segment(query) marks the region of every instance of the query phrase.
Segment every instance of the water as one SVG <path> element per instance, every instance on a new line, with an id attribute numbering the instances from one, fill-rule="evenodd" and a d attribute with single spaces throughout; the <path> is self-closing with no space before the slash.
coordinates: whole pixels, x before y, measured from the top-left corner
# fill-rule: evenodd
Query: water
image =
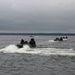
<path id="1" fill-rule="evenodd" d="M 64 75 L 62 74 L 67 75 L 75 75 L 75 45 L 74 47 L 75 43 L 75 36 L 68 36 L 68 39 L 63 41 L 57 42 L 56 42 L 53 40 L 57 37 L 62 37 L 60 36 L 33 36 L 36 41 L 36 43 L 37 47 L 32 49 L 28 46 L 26 44 L 23 48 L 19 49 L 15 46 L 19 43 L 20 43 L 20 40 L 23 39 L 27 41 L 28 41 L 32 38 L 28 35 L 27 36 L 21 35 L 0 35 L 0 75 Z"/>

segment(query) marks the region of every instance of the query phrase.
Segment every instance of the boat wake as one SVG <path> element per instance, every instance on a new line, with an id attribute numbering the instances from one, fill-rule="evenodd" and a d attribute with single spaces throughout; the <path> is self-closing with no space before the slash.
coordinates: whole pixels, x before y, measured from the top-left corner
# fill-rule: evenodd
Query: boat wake
<path id="1" fill-rule="evenodd" d="M 51 55 L 64 55 L 75 56 L 75 51 L 72 49 L 66 49 L 52 48 L 31 48 L 27 45 L 24 45 L 23 48 L 19 48 L 15 45 L 10 45 L 2 49 L 0 49 L 0 52 L 5 53 L 22 53 L 35 54 L 48 56 Z"/>

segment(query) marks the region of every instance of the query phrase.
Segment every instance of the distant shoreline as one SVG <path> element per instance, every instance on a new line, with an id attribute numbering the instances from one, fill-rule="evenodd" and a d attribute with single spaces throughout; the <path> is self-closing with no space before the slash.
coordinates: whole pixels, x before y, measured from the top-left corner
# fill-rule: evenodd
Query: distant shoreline
<path id="1" fill-rule="evenodd" d="M 35 35 L 40 36 L 75 36 L 75 33 L 0 33 L 0 35 L 28 35 L 37 36 Z"/>

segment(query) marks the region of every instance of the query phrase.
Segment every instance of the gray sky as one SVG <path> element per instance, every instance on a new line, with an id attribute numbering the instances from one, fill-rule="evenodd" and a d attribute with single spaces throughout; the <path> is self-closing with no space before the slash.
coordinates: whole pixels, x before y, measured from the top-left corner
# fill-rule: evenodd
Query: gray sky
<path id="1" fill-rule="evenodd" d="M 17 31 L 32 32 L 75 32 L 75 0 L 0 0 L 0 31 Z"/>

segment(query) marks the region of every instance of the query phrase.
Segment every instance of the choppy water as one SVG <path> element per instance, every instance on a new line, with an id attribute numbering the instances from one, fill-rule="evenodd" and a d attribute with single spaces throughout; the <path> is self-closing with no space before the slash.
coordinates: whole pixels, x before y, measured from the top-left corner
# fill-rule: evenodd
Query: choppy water
<path id="1" fill-rule="evenodd" d="M 20 40 L 23 39 L 29 41 L 31 37 L 29 36 L 20 36 L 14 35 L 16 36 L 12 35 L 1 35 L 0 38 L 0 75 L 64 75 L 62 74 L 67 75 L 75 75 L 75 45 L 74 47 L 75 43 L 75 36 L 68 36 L 68 39 L 63 41 L 58 42 L 52 41 L 57 37 L 62 37 L 60 36 L 34 36 L 35 41 L 36 39 L 37 48 L 32 48 L 34 49 L 29 48 L 29 46 L 27 46 L 27 45 L 20 49 L 19 50 L 16 46 L 16 44 L 20 43 Z"/>

